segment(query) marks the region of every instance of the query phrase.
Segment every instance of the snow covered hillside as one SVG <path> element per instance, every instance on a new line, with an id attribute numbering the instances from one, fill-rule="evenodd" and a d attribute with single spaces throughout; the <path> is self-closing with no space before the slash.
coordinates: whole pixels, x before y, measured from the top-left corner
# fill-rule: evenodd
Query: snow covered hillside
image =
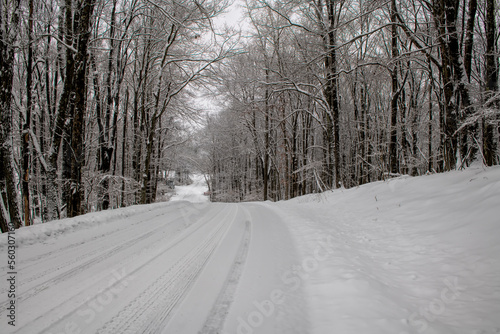
<path id="1" fill-rule="evenodd" d="M 287 222 L 300 252 L 302 281 L 306 291 L 312 333 L 500 333 L 500 219 L 500 168 L 492 168 L 487 170 L 477 169 L 415 178 L 403 177 L 324 195 L 302 197 L 276 206 L 283 212 L 288 212 Z"/>
<path id="2" fill-rule="evenodd" d="M 341 333 L 460 333 L 475 334 L 500 333 L 500 167 L 486 169 L 474 168 L 463 171 L 414 178 L 404 177 L 368 184 L 358 188 L 305 196 L 288 201 L 238 204 L 208 203 L 202 194 L 205 189 L 200 177 L 190 186 L 177 189 L 176 201 L 91 214 L 16 230 L 16 278 L 14 286 L 10 285 L 7 263 L 7 234 L 0 235 L 0 249 L 5 259 L 1 262 L 0 291 L 0 333 L 187 333 L 222 333 L 226 334 L 275 333 L 320 334 Z M 13 288 L 16 294 L 14 299 L 8 296 Z M 8 324 L 13 314 L 15 327 Z M 15 300 L 13 313 L 10 304 Z"/>

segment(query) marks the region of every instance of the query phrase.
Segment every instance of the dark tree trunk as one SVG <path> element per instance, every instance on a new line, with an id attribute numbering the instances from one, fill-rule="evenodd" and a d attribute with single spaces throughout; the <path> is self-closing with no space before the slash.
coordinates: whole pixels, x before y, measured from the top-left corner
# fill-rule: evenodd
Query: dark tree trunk
<path id="1" fill-rule="evenodd" d="M 152 165 L 154 146 L 155 133 L 156 127 L 159 122 L 159 117 L 153 114 L 152 120 L 150 124 L 151 128 L 149 129 L 149 133 L 146 148 L 146 152 L 142 177 L 141 199 L 140 203 L 143 204 L 152 203 L 153 194 L 151 192 L 151 169 L 155 169 Z"/>
<path id="2" fill-rule="evenodd" d="M 0 4 L 0 76 L 3 80 L 0 80 L 0 194 L 2 203 L 2 209 L 0 209 L 0 226 L 3 232 L 7 231 L 7 224 L 12 223 L 16 229 L 21 226 L 21 221 L 19 210 L 13 163 L 12 130 L 12 118 L 13 114 L 12 105 L 13 94 L 12 93 L 14 74 L 14 50 L 16 41 L 18 36 L 19 22 L 19 12 L 20 0 L 11 2 L 12 8 L 6 8 L 3 0 Z M 8 15 L 12 13 L 11 18 Z"/>
<path id="3" fill-rule="evenodd" d="M 63 88 L 56 114 L 54 118 L 54 129 L 52 134 L 51 145 L 48 153 L 47 188 L 47 220 L 51 220 L 60 218 L 59 198 L 57 177 L 58 159 L 59 151 L 64 135 L 69 108 L 70 110 L 72 105 L 70 99 L 72 94 L 75 65 L 73 52 L 68 46 L 66 49 L 66 69 Z M 65 0 L 64 9 L 64 21 L 65 25 L 59 30 L 64 31 L 65 45 L 73 45 L 73 25 L 72 0 Z M 67 159 L 70 157 L 62 157 Z"/>
<path id="4" fill-rule="evenodd" d="M 472 56 L 473 44 L 474 30 L 475 20 L 477 9 L 477 0 L 470 0 L 469 5 L 469 10 L 466 31 L 466 37 L 464 49 L 464 63 L 465 73 L 467 77 L 469 84 L 471 80 L 471 70 Z"/>
<path id="5" fill-rule="evenodd" d="M 454 90 L 447 95 L 451 93 L 455 101 L 447 99 L 449 107 L 453 108 L 453 115 L 447 114 L 446 119 L 450 116 L 455 118 L 453 127 L 451 120 L 450 127 L 446 130 L 456 129 L 459 120 L 465 120 L 467 116 L 472 114 L 472 111 L 468 89 L 465 85 L 464 71 L 462 59 L 460 51 L 460 46 L 457 25 L 459 6 L 459 2 L 455 0 L 445 0 L 440 8 L 444 9 L 444 27 L 446 28 L 445 35 L 442 36 L 445 48 L 443 52 L 443 57 L 446 55 L 451 72 L 449 76 L 450 81 L 445 85 L 445 89 Z M 460 135 L 460 140 L 452 138 L 452 142 L 456 141 L 456 145 L 460 144 L 460 147 L 456 146 L 455 151 L 459 148 L 461 163 L 467 165 L 474 160 L 476 152 L 476 147 L 473 143 L 473 138 L 476 131 L 476 127 L 472 125 L 465 127 L 461 134 L 457 134 L 449 132 L 447 137 Z M 443 61 L 443 71 L 445 70 Z M 450 87 L 446 88 L 447 84 Z"/>
<path id="6" fill-rule="evenodd" d="M 268 191 L 269 187 L 269 166 L 270 144 L 270 115 L 271 109 L 269 103 L 269 90 L 266 84 L 265 99 L 265 125 L 264 123 L 265 131 L 265 145 L 263 154 L 264 156 L 264 160 L 262 168 L 263 186 L 263 200 L 265 201 L 269 199 Z M 269 71 L 270 70 L 266 69 L 266 83 L 269 82 Z"/>
<path id="7" fill-rule="evenodd" d="M 129 91 L 127 88 L 125 96 L 125 107 L 123 121 L 123 133 L 122 144 L 121 167 L 122 185 L 121 194 L 121 202 L 120 207 L 126 207 L 126 202 L 125 198 L 126 196 L 125 190 L 126 184 L 125 179 L 126 161 L 127 163 L 126 155 L 128 150 L 127 139 L 127 129 L 128 111 L 129 95 Z"/>
<path id="8" fill-rule="evenodd" d="M 109 38 L 110 48 L 108 56 L 108 68 L 105 82 L 106 94 L 105 114 L 103 132 L 100 136 L 103 140 L 100 144 L 100 161 L 99 170 L 101 173 L 103 178 L 100 184 L 99 190 L 102 201 L 101 206 L 102 210 L 108 210 L 110 202 L 109 187 L 109 181 L 108 174 L 111 168 L 111 164 L 114 148 L 113 138 L 110 137 L 112 132 L 111 125 L 115 126 L 116 112 L 113 116 L 113 122 L 111 122 L 111 112 L 113 103 L 112 88 L 112 75 L 115 71 L 114 65 L 115 39 L 115 31 L 116 7 L 117 1 L 113 0 L 113 5 L 111 15 Z"/>
<path id="9" fill-rule="evenodd" d="M 94 91 L 95 107 L 96 121 L 98 128 L 98 136 L 99 150 L 96 156 L 98 170 L 101 171 L 102 161 L 103 163 L 105 153 L 106 151 L 102 149 L 105 147 L 105 136 L 102 109 L 101 92 L 99 80 L 99 71 L 98 73 L 95 57 L 96 56 L 92 55 L 91 64 L 93 72 L 93 87 Z M 103 186 L 103 182 L 107 182 L 105 175 L 100 175 L 101 179 L 98 185 L 98 201 L 97 206 L 98 210 L 103 210 L 103 204 L 104 191 L 102 190 Z"/>
<path id="10" fill-rule="evenodd" d="M 141 168 L 143 149 L 143 136 L 145 132 L 144 125 L 147 122 L 146 117 L 146 105 L 147 83 L 150 65 L 149 59 L 149 50 L 151 41 L 148 39 L 144 48 L 142 63 L 142 67 L 139 73 L 139 81 L 138 85 L 141 86 L 136 92 L 134 111 L 134 150 L 133 159 L 134 179 L 141 185 L 143 178 L 141 174 Z M 142 191 L 140 190 L 136 192 L 135 201 L 137 203 L 141 202 Z M 141 102 L 139 107 L 138 94 L 140 88 L 142 90 L 140 94 Z"/>
<path id="11" fill-rule="evenodd" d="M 72 148 L 71 183 L 71 199 L 68 205 L 68 217 L 73 217 L 84 213 L 85 209 L 83 206 L 84 188 L 82 184 L 82 170 L 85 165 L 84 146 L 83 148 L 84 136 L 84 118 L 86 110 L 87 80 L 87 56 L 88 46 L 92 25 L 93 12 L 95 1 L 91 0 L 84 0 L 79 9 L 79 16 L 77 20 L 78 24 L 76 32 L 78 39 L 77 43 L 78 47 L 75 59 L 74 102 L 75 107 L 72 130 L 72 139 L 71 144 Z"/>
<path id="12" fill-rule="evenodd" d="M 291 159 L 291 198 L 297 197 L 299 195 L 298 190 L 299 183 L 298 180 L 298 163 L 299 165 L 298 156 L 299 152 L 298 151 L 298 145 L 297 141 L 298 133 L 298 120 L 299 116 L 296 114 L 293 118 L 292 132 L 291 137 L 292 142 L 291 153 L 292 154 Z"/>
<path id="13" fill-rule="evenodd" d="M 33 0 L 29 0 L 28 37 L 28 49 L 26 83 L 26 96 L 27 100 L 26 107 L 26 116 L 23 127 L 22 136 L 22 185 L 23 207 L 24 222 L 25 226 L 29 226 L 31 224 L 30 213 L 30 189 L 29 185 L 30 173 L 29 169 L 30 161 L 30 151 L 29 147 L 30 143 L 31 118 L 32 106 L 32 90 L 33 50 L 32 44 L 33 40 Z"/>
<path id="14" fill-rule="evenodd" d="M 398 49 L 398 38 L 397 25 L 395 24 L 397 17 L 396 0 L 391 0 L 391 4 L 390 13 L 392 25 L 391 28 L 391 54 L 393 65 L 391 72 L 391 85 L 392 89 L 391 106 L 390 129 L 389 156 L 389 166 L 390 172 L 395 174 L 399 172 L 398 156 L 397 151 L 397 122 L 399 89 L 398 76 L 398 58 L 399 54 Z"/>
<path id="15" fill-rule="evenodd" d="M 327 12 L 329 25 L 327 35 L 326 52 L 325 65 L 327 73 L 326 82 L 326 90 L 325 95 L 330 108 L 328 118 L 329 125 L 327 127 L 328 134 L 327 137 L 330 141 L 328 143 L 329 151 L 334 154 L 330 154 L 329 163 L 331 164 L 333 181 L 330 185 L 336 188 L 341 187 L 340 158 L 339 110 L 338 87 L 337 58 L 337 44 L 336 37 L 337 13 L 335 0 L 327 0 Z"/>
<path id="16" fill-rule="evenodd" d="M 497 31 L 495 13 L 495 0 L 486 0 L 486 18 L 485 22 L 486 38 L 486 51 L 485 55 L 486 71 L 486 99 L 491 100 L 486 107 L 494 107 L 498 108 L 498 99 L 493 99 L 494 94 L 498 91 L 498 54 L 496 50 Z M 483 152 L 486 165 L 491 166 L 497 163 L 496 158 L 496 147 L 494 137 L 494 126 L 491 119 L 483 119 Z"/>
<path id="17" fill-rule="evenodd" d="M 132 174 L 133 178 L 137 181 L 138 176 L 137 175 L 139 167 L 140 161 L 140 156 L 138 156 L 140 149 L 138 141 L 139 133 L 139 93 L 138 88 L 134 91 L 133 113 L 132 118 L 133 125 L 132 138 Z M 134 198 L 134 203 L 137 203 L 137 198 Z"/>
<path id="18" fill-rule="evenodd" d="M 433 90 L 432 73 L 430 73 L 429 76 L 428 99 L 428 113 L 429 117 L 428 126 L 428 168 L 427 168 L 429 172 L 432 172 L 434 167 L 433 166 L 432 137 L 432 133 L 433 125 L 432 127 L 433 117 L 433 105 L 432 98 Z"/>
<path id="19" fill-rule="evenodd" d="M 461 62 L 459 60 L 459 49 L 458 36 L 456 26 L 457 21 L 458 1 L 454 0 L 433 0 L 433 14 L 439 34 L 439 41 L 441 52 L 442 63 L 441 70 L 441 76 L 443 84 L 444 102 L 443 128 L 444 134 L 444 143 L 443 152 L 444 170 L 448 171 L 456 168 L 456 155 L 458 147 L 458 141 L 456 131 L 458 128 L 458 113 L 460 105 L 457 99 L 460 99 L 459 88 L 459 84 L 456 79 L 460 77 L 460 73 L 456 72 L 457 68 L 460 71 Z"/>

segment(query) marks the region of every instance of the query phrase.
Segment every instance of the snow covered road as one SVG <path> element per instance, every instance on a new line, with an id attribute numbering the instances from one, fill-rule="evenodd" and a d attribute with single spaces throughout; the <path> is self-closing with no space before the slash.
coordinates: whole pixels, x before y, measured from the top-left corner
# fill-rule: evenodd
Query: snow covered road
<path id="1" fill-rule="evenodd" d="M 414 178 L 402 177 L 357 188 L 301 197 L 290 201 L 230 204 L 207 202 L 201 194 L 204 190 L 200 179 L 190 187 L 180 188 L 171 202 L 112 210 L 20 229 L 16 233 L 15 327 L 8 324 L 10 304 L 7 261 L 2 261 L 0 280 L 0 333 L 67 333 L 251 334 L 410 333 L 452 333 L 477 334 L 500 333 L 500 223 L 500 167 L 486 170 L 478 169 Z M 0 234 L 0 253 L 6 256 L 7 236 Z"/>
<path id="2" fill-rule="evenodd" d="M 223 206 L 197 206 L 187 203 L 177 204 L 109 224 L 104 224 L 95 228 L 68 235 L 54 244 L 34 244 L 19 249 L 19 280 L 17 301 L 19 322 L 16 328 L 20 333 L 35 333 L 39 332 L 62 333 L 82 331 L 88 333 L 123 333 L 158 332 L 164 318 L 168 317 L 171 311 L 189 288 L 237 215 L 237 207 L 225 210 Z"/>
<path id="3" fill-rule="evenodd" d="M 253 331 L 252 325 L 270 333 L 280 332 L 301 333 L 307 332 L 302 321 L 285 307 L 288 303 L 279 308 L 266 302 L 269 292 L 280 286 L 280 273 L 296 256 L 290 237 L 283 222 L 269 210 L 234 204 L 193 203 L 182 201 L 150 206 L 150 210 L 109 222 L 99 222 L 99 215 L 95 217 L 96 222 L 83 229 L 70 230 L 40 242 L 29 238 L 19 239 L 22 243 L 18 250 L 18 281 L 16 289 L 16 327 L 8 326 L 5 321 L 1 323 L 2 332 L 25 333 L 207 333 L 229 333 Z M 0 294 L 2 308 L 1 319 L 6 319 L 8 312 L 7 287 L 3 285 Z M 248 320 L 245 315 L 253 312 L 255 307 L 265 315 Z M 1 281 L 7 280 L 7 269 L 2 267 Z M 298 301 L 298 297 L 291 295 L 288 301 Z M 274 225 L 269 229 L 269 219 L 273 219 Z M 56 234 L 56 230 L 48 230 L 48 234 Z M 283 301 L 286 296 L 277 296 Z"/>

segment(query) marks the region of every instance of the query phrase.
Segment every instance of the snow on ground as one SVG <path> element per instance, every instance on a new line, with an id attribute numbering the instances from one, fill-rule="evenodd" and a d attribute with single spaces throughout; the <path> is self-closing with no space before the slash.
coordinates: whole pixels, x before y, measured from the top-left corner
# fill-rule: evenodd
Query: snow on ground
<path id="1" fill-rule="evenodd" d="M 305 288 L 310 310 L 311 333 L 500 333 L 500 167 L 486 169 L 476 169 L 414 178 L 404 177 L 366 185 L 355 189 L 336 191 L 327 194 L 306 196 L 276 205 L 276 209 L 288 214 L 287 220 L 300 252 L 301 268 L 297 274 Z"/>
<path id="2" fill-rule="evenodd" d="M 39 224 L 16 231 L 16 244 L 18 247 L 25 244 L 40 243 L 48 239 L 52 243 L 60 238 L 65 239 L 73 232 L 90 228 L 114 228 L 114 225 L 108 223 L 118 222 L 118 224 L 129 217 L 145 214 L 155 210 L 158 215 L 163 214 L 162 210 L 164 210 L 168 203 L 137 205 L 129 207 L 112 210 L 91 213 L 73 218 L 69 218 L 53 221 L 47 224 Z M 5 251 L 7 244 L 7 234 L 0 234 L 0 252 Z M 100 225 L 107 224 L 104 226 Z"/>
<path id="3" fill-rule="evenodd" d="M 500 333 L 500 167 L 487 169 L 473 168 L 464 171 L 414 178 L 406 177 L 279 202 L 228 204 L 207 202 L 203 177 L 197 176 L 192 186 L 176 187 L 177 195 L 172 202 L 107 211 L 16 230 L 16 327 L 9 326 L 6 235 L 0 235 L 0 248 L 5 257 L 0 266 L 0 333 L 222 333 L 226 334 L 275 333 L 319 334 L 340 333 L 462 333 L 475 334 Z"/>
<path id="4" fill-rule="evenodd" d="M 208 191 L 208 189 L 205 178 L 202 174 L 194 174 L 192 177 L 193 183 L 189 185 L 185 186 L 175 186 L 175 194 L 171 197 L 170 201 L 174 201 L 185 200 L 194 203 L 207 202 L 209 199 L 209 197 L 203 194 Z"/>

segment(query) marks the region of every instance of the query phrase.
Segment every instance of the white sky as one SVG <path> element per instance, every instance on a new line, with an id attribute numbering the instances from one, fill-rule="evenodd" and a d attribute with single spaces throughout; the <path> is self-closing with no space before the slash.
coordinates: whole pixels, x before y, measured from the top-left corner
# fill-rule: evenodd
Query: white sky
<path id="1" fill-rule="evenodd" d="M 235 30 L 240 32 L 242 28 L 249 23 L 244 23 L 245 19 L 244 8 L 242 7 L 244 4 L 244 0 L 233 0 L 233 3 L 221 14 L 213 19 L 214 26 L 222 30 L 226 26 Z M 213 95 L 206 90 L 201 90 L 197 95 L 199 96 L 193 99 L 197 107 L 211 113 L 220 110 L 220 102 L 217 95 Z"/>
<path id="2" fill-rule="evenodd" d="M 246 16 L 244 7 L 246 2 L 245 0 L 230 0 L 232 3 L 224 12 L 213 19 L 213 23 L 216 29 L 223 30 L 226 26 L 236 32 L 246 31 L 250 25 L 249 20 Z M 204 110 L 205 112 L 212 113 L 217 112 L 221 110 L 221 106 L 224 102 L 218 94 L 210 92 L 208 89 L 202 89 L 198 88 L 198 92 L 193 92 L 198 96 L 193 98 L 193 102 L 196 106 L 196 108 Z"/>
<path id="3" fill-rule="evenodd" d="M 217 17 L 214 21 L 216 25 L 221 26 L 225 24 L 231 27 L 237 28 L 241 26 L 243 15 L 243 7 L 242 9 L 243 0 L 234 0 L 232 5 L 230 5 L 228 9 L 227 8 L 225 13 Z"/>

